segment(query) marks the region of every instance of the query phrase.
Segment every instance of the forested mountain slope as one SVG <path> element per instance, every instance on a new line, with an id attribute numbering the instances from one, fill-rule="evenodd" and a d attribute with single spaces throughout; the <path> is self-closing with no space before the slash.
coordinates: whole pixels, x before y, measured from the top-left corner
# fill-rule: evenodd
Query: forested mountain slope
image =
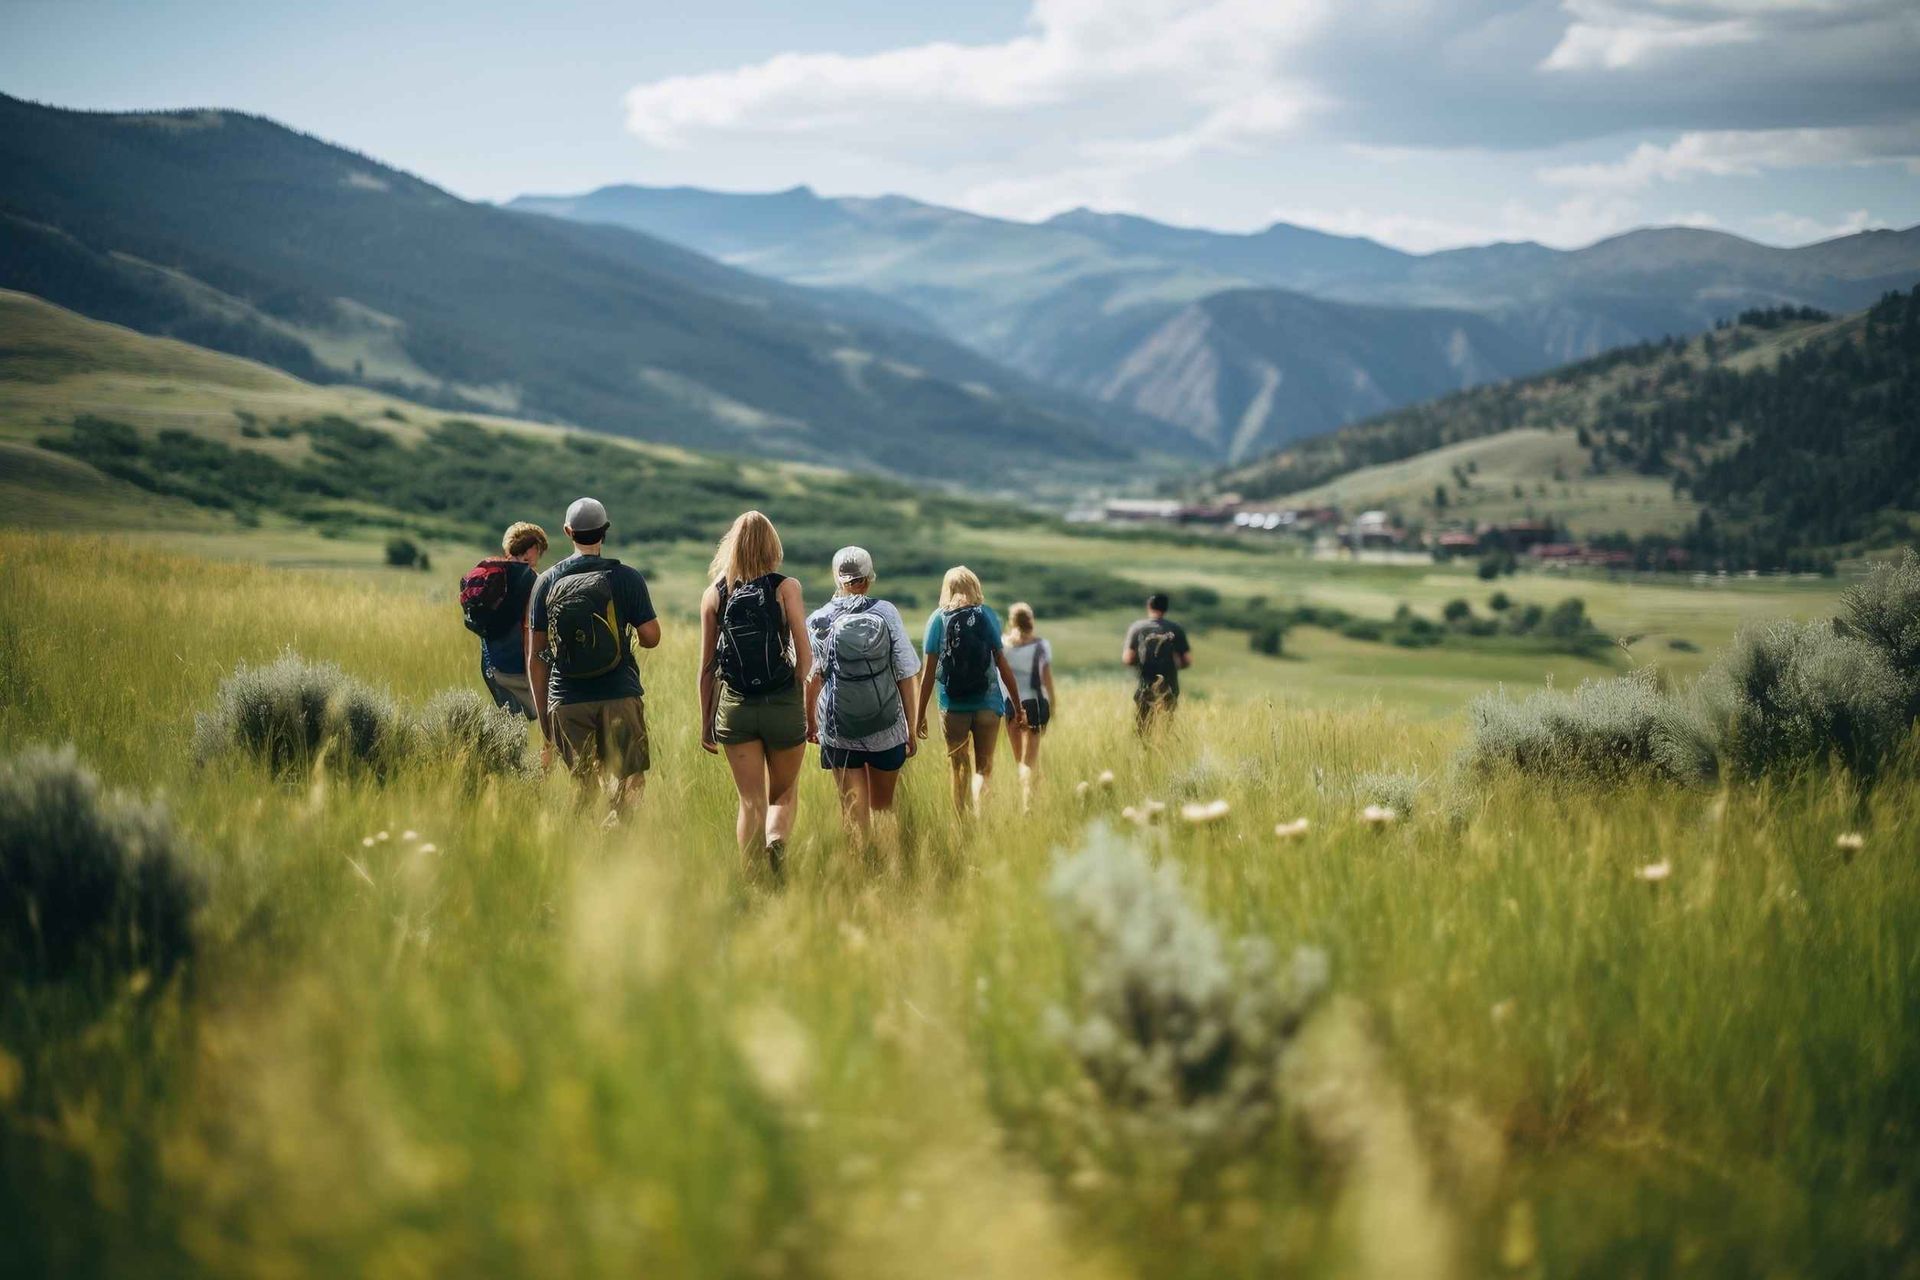
<path id="1" fill-rule="evenodd" d="M 892 325 L 898 307 L 850 294 L 820 295 L 743 273 L 630 230 L 573 225 L 466 202 L 406 174 L 262 119 L 224 112 L 81 114 L 0 97 L 0 281 L 101 318 L 267 361 L 310 380 L 354 380 L 446 406 L 516 412 L 643 438 L 997 486 L 1135 473 L 1140 423 L 1041 388 L 928 331 Z"/>

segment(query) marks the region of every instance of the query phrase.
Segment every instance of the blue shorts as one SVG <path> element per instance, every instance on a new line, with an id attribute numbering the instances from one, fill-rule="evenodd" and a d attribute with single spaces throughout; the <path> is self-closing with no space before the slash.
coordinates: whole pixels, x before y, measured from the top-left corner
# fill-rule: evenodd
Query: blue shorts
<path id="1" fill-rule="evenodd" d="M 901 770 L 907 758 L 907 746 L 903 743 L 893 748 L 877 751 L 864 751 L 856 749 L 835 747 L 823 744 L 819 747 L 822 769 L 849 769 L 866 767 L 891 772 Z"/>

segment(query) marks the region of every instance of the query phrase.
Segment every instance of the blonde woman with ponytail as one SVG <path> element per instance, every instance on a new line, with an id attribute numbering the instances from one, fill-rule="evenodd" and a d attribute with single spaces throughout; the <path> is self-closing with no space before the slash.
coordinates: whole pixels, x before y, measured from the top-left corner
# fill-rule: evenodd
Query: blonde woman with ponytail
<path id="1" fill-rule="evenodd" d="M 1030 810 L 1033 786 L 1039 770 L 1041 741 L 1056 704 L 1051 643 L 1038 635 L 1032 606 L 1023 602 L 1011 605 L 1004 637 L 1006 659 L 1015 681 L 1014 687 L 1025 717 L 1009 722 L 1009 738 L 1018 769 L 1023 811 Z"/>
<path id="2" fill-rule="evenodd" d="M 710 585 L 702 596 L 699 689 L 703 749 L 725 755 L 739 796 L 735 834 L 743 857 L 750 860 L 763 851 L 776 880 L 783 874 L 785 849 L 796 817 L 797 779 L 803 763 L 808 732 L 803 687 L 813 661 L 800 584 L 779 572 L 783 559 L 782 541 L 769 518 L 757 510 L 741 514 L 718 544 L 710 569 Z"/>

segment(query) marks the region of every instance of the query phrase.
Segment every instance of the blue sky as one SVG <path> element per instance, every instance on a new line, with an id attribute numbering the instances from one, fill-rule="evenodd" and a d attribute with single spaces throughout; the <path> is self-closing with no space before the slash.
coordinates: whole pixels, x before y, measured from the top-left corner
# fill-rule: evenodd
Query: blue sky
<path id="1" fill-rule="evenodd" d="M 401 166 L 468 197 L 496 200 L 628 181 L 766 191 L 805 182 L 828 194 L 901 193 L 1003 216 L 1035 219 L 1078 204 L 1233 230 L 1285 219 L 1422 250 L 1519 237 L 1572 246 L 1636 225 L 1684 223 L 1723 228 L 1776 244 L 1920 221 L 1920 11 L 1914 0 L 1041 0 L 617 3 L 601 0 L 457 4 L 1 0 L 0 90 L 62 105 L 110 109 L 217 106 L 255 111 Z"/>

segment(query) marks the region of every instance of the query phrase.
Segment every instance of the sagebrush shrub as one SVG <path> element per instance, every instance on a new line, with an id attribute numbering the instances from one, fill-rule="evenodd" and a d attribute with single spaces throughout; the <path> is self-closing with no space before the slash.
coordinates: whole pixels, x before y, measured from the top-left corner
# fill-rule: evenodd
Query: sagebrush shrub
<path id="1" fill-rule="evenodd" d="M 1835 759 L 1861 777 L 1871 777 L 1899 742 L 1906 728 L 1906 686 L 1879 650 L 1862 638 L 1840 634 L 1831 624 L 1786 622 L 1743 630 L 1699 682 L 1695 693 L 1704 715 L 1718 735 L 1721 755 L 1730 771 L 1747 778 L 1790 771 Z"/>
<path id="2" fill-rule="evenodd" d="M 1384 806 L 1392 809 L 1402 818 L 1410 817 L 1415 813 L 1423 786 L 1423 779 L 1417 773 L 1390 771 L 1374 771 L 1356 774 L 1353 784 L 1354 798 L 1359 804 Z"/>
<path id="3" fill-rule="evenodd" d="M 1920 714 L 1920 556 L 1908 548 L 1896 562 L 1878 564 L 1867 577 L 1844 594 L 1839 629 L 1875 647 L 1906 687 L 1906 713 L 1909 719 Z"/>
<path id="4" fill-rule="evenodd" d="M 470 689 L 448 689 L 430 699 L 416 719 L 416 748 L 426 757 L 464 768 L 479 776 L 526 776 L 532 772 L 526 719 Z"/>
<path id="5" fill-rule="evenodd" d="M 1305 948 L 1296 951 L 1287 973 L 1278 972 L 1270 946 L 1262 939 L 1244 939 L 1230 949 L 1206 917 L 1188 901 L 1173 863 L 1155 868 L 1139 848 L 1098 830 L 1079 852 L 1058 862 L 1048 888 L 1054 912 L 1075 953 L 1068 1005 L 1051 1011 L 1049 1021 L 1085 1072 L 1114 1127 L 1181 1164 L 1232 1153 L 1255 1143 L 1278 1115 L 1278 1068 L 1300 1024 L 1327 984 L 1325 953 Z"/>
<path id="6" fill-rule="evenodd" d="M 196 717 L 195 755 L 203 762 L 232 751 L 257 757 L 278 774 L 304 771 L 326 750 L 330 762 L 385 771 L 404 751 L 406 726 L 389 698 L 328 663 L 314 663 L 288 651 L 264 667 L 241 665 L 220 685 L 213 709 Z"/>
<path id="7" fill-rule="evenodd" d="M 201 899 L 201 887 L 161 810 L 125 796 L 103 792 L 96 777 L 69 749 L 31 749 L 0 764 L 0 973 L 30 981 L 57 980 L 83 974 L 112 975 L 144 970 L 163 977 L 192 953 L 192 917 Z"/>
<path id="8" fill-rule="evenodd" d="M 1479 696 L 1468 707 L 1470 735 L 1463 762 L 1480 773 L 1509 769 L 1540 778 L 1576 784 L 1614 784 L 1638 778 L 1654 778 L 1686 783 L 1708 780 L 1715 774 L 1715 758 L 1708 729 L 1691 707 L 1664 694 L 1649 670 L 1620 677 L 1584 682 L 1570 693 L 1549 688 L 1517 701 L 1502 691 Z"/>

